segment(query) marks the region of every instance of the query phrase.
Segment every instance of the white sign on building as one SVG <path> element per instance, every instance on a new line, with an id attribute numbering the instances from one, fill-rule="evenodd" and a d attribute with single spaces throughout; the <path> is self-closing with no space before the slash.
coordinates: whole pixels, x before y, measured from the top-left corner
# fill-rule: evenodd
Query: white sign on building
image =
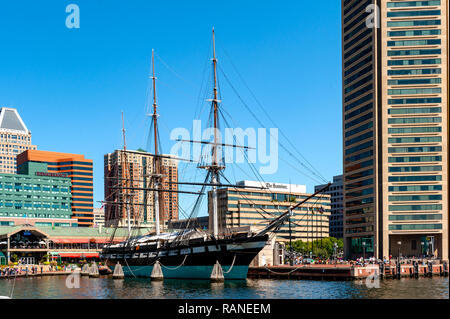
<path id="1" fill-rule="evenodd" d="M 246 180 L 238 182 L 237 181 L 237 185 L 244 186 L 257 187 L 261 187 L 266 188 L 273 191 L 282 191 L 288 193 L 306 193 L 306 185 L 291 184 L 277 183 L 267 182 L 251 181 Z"/>

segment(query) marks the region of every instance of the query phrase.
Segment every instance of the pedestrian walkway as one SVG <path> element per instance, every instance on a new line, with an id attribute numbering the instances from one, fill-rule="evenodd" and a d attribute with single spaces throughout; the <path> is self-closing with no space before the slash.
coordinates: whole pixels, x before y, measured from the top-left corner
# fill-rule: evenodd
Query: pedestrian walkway
<path id="1" fill-rule="evenodd" d="M 7 266 L 0 268 L 0 279 L 9 279 L 17 277 L 42 276 L 62 275 L 69 274 L 75 271 L 71 269 L 65 267 L 58 269 L 54 266 L 48 265 L 15 265 L 13 266 Z"/>

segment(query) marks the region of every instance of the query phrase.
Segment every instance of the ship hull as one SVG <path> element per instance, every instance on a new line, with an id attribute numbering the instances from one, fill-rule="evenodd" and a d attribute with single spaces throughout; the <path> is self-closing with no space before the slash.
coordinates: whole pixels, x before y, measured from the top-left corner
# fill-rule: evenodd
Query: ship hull
<path id="1" fill-rule="evenodd" d="M 246 279 L 249 265 L 256 255 L 260 252 L 267 242 L 267 236 L 260 236 L 260 237 L 226 240 L 209 241 L 188 245 L 173 247 L 162 247 L 158 249 L 141 246 L 134 247 L 127 249 L 104 249 L 102 256 L 108 266 L 112 268 L 119 262 L 122 266 L 125 277 L 150 277 L 155 263 L 159 261 L 164 278 L 173 279 L 210 279 L 214 265 L 218 262 L 222 267 L 225 279 L 239 280 Z"/>
<path id="2" fill-rule="evenodd" d="M 208 266 L 182 266 L 176 269 L 169 269 L 162 267 L 163 277 L 169 279 L 210 279 L 211 274 L 214 266 Z M 245 266 L 234 266 L 232 267 L 228 266 L 222 267 L 224 274 L 224 280 L 245 280 L 247 277 L 248 269 L 249 265 Z M 153 270 L 153 266 L 124 266 L 123 270 L 125 277 L 136 277 L 149 278 Z M 231 271 L 227 273 L 227 272 L 231 268 Z"/>

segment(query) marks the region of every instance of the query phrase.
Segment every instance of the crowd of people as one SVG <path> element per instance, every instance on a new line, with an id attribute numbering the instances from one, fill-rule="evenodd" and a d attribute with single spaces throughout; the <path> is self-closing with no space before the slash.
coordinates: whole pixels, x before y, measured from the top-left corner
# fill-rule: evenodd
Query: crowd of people
<path id="1" fill-rule="evenodd" d="M 346 262 L 341 258 L 313 258 L 301 256 L 295 256 L 293 257 L 292 258 L 292 264 L 295 265 L 317 264 L 342 264 Z M 291 258 L 287 257 L 285 260 L 285 264 L 290 264 L 291 262 Z"/>
<path id="2" fill-rule="evenodd" d="M 45 265 L 41 264 L 37 265 L 25 265 L 19 264 L 17 265 L 12 265 L 4 266 L 0 268 L 0 277 L 10 277 L 28 275 L 37 275 L 51 272 L 55 272 L 59 271 L 64 272 L 68 271 L 70 268 L 65 265 L 60 266 L 52 265 Z"/>
<path id="3" fill-rule="evenodd" d="M 291 259 L 293 265 L 318 264 L 345 264 L 353 266 L 364 266 L 376 264 L 378 265 L 382 264 L 389 265 L 393 265 L 398 263 L 403 264 L 412 264 L 417 263 L 422 265 L 426 265 L 430 263 L 434 263 L 435 259 L 431 257 L 419 258 L 421 257 L 402 257 L 398 258 L 391 255 L 382 259 L 377 259 L 374 257 L 365 258 L 361 257 L 354 260 L 345 260 L 341 258 L 314 258 L 306 256 L 298 255 L 293 255 L 292 257 L 286 256 L 285 260 L 285 264 L 291 264 Z"/>

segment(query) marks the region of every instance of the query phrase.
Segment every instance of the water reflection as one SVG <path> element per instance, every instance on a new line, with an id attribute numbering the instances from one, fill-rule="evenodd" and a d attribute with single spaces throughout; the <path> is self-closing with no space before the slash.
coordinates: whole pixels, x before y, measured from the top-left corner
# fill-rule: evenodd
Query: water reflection
<path id="1" fill-rule="evenodd" d="M 380 288 L 369 289 L 364 281 L 338 282 L 299 280 L 271 280 L 267 279 L 231 281 L 226 281 L 222 283 L 212 283 L 208 280 L 180 280 L 170 279 L 153 282 L 149 279 L 135 278 L 127 278 L 123 280 L 116 280 L 109 278 L 98 278 L 80 277 L 80 288 L 67 288 L 66 283 L 66 277 L 53 277 L 17 278 L 14 290 L 14 298 L 36 299 L 35 298 L 71 299 L 94 298 L 98 299 L 113 298 L 164 298 L 181 299 L 212 298 L 243 298 L 256 299 L 263 298 L 286 299 L 348 299 L 359 299 L 363 298 L 372 299 L 391 299 L 400 298 L 405 299 L 428 298 L 449 299 L 449 286 L 448 278 L 433 278 L 390 280 L 380 281 Z M 13 284 L 13 280 L 0 280 L 0 295 L 9 295 Z"/>

